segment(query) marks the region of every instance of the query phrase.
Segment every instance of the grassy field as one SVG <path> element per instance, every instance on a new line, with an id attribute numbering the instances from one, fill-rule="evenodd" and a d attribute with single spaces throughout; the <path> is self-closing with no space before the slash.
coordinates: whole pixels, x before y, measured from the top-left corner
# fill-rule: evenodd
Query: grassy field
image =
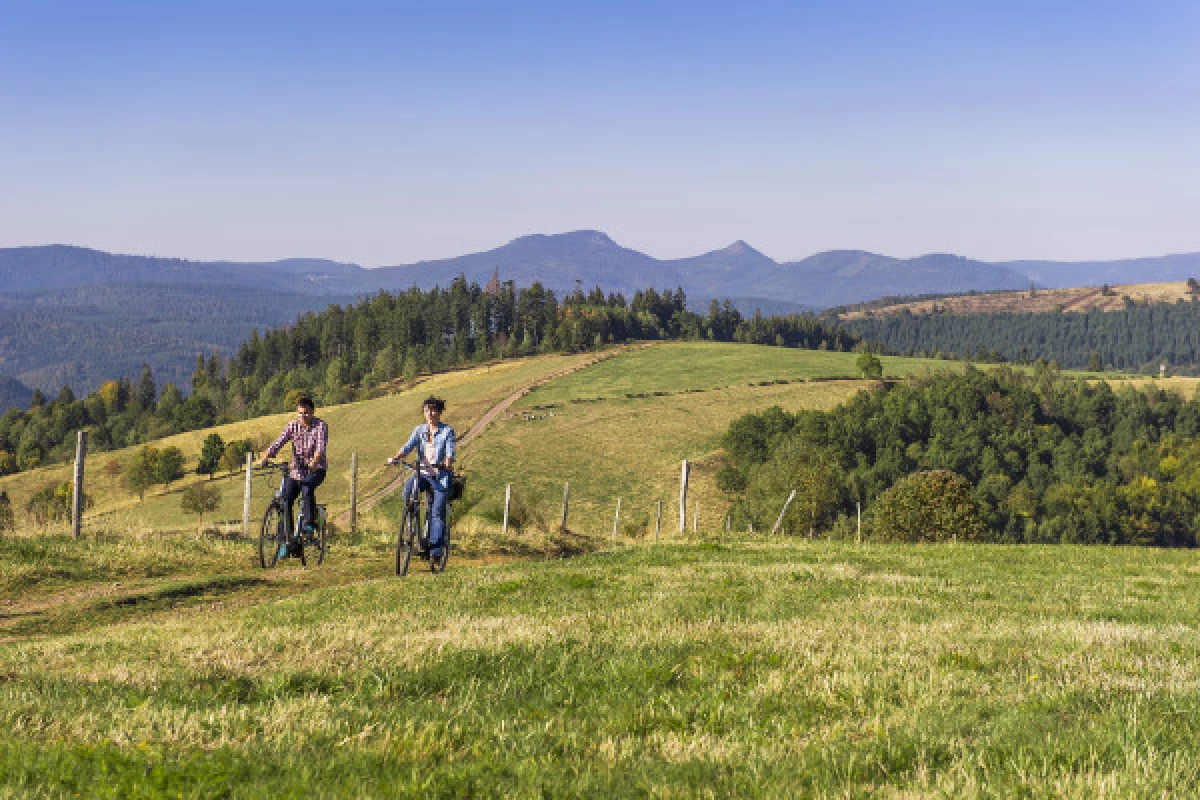
<path id="1" fill-rule="evenodd" d="M 718 541 L 625 547 L 572 559 L 469 566 L 454 563 L 446 575 L 322 584 L 230 585 L 173 602 L 166 588 L 142 611 L 92 609 L 82 625 L 51 628 L 0 644 L 0 796 L 195 797 L 461 796 L 1176 797 L 1200 793 L 1200 686 L 1200 569 L 1192 552 L 1142 549 L 867 545 L 724 536 Z M 169 555 L 217 566 L 225 557 L 218 549 Z M 5 562 L 21 559 L 12 541 L 1 541 Z"/>
<path id="2" fill-rule="evenodd" d="M 946 312 L 962 314 L 1023 313 L 1111 311 L 1124 310 L 1127 300 L 1142 305 L 1190 301 L 1193 297 L 1185 281 L 1110 285 L 1107 294 L 1102 286 L 981 293 L 918 301 L 902 302 L 865 311 L 852 311 L 841 316 L 846 319 L 892 314 L 905 310 L 915 314 L 930 313 L 936 309 Z"/>
<path id="3" fill-rule="evenodd" d="M 461 436 L 486 410 L 523 385 L 573 365 L 591 360 L 595 355 L 549 356 L 503 362 L 497 365 L 440 374 L 421 381 L 415 388 L 368 401 L 318 409 L 318 414 L 330 425 L 329 475 L 320 491 L 320 500 L 338 511 L 348 505 L 351 452 L 359 453 L 360 493 L 367 494 L 390 479 L 394 472 L 383 463 L 408 438 L 413 426 L 421 422 L 420 401 L 430 393 L 443 396 Z M 147 524 L 161 530 L 196 528 L 197 519 L 180 513 L 180 492 L 187 483 L 205 479 L 192 474 L 167 490 L 160 486 L 148 492 L 143 503 L 121 485 L 120 474 L 109 475 L 103 467 L 112 460 L 123 470 L 136 449 L 132 449 L 90 454 L 86 460 L 87 493 L 97 501 L 94 510 L 87 515 L 90 525 L 101 530 L 118 531 Z M 275 438 L 294 412 L 177 435 L 153 443 L 155 447 L 178 446 L 189 460 L 187 469 L 194 470 L 204 436 L 215 430 L 224 440 L 246 439 L 269 441 Z M 8 491 L 15 508 L 21 508 L 32 493 L 49 482 L 70 481 L 71 465 L 64 464 L 0 478 L 0 490 Z M 219 477 L 213 484 L 221 488 L 222 504 L 213 517 L 217 519 L 241 519 L 244 476 Z M 254 480 L 254 518 L 260 516 L 273 491 L 265 477 Z M 290 446 L 285 446 L 284 456 L 290 455 Z"/>
<path id="4" fill-rule="evenodd" d="M 552 383 L 527 396 L 524 405 L 544 405 L 602 398 L 619 398 L 630 394 L 743 387 L 768 381 L 792 381 L 840 379 L 855 379 L 862 377 L 855 365 L 857 354 L 726 343 L 690 342 L 658 345 L 635 350 Z M 885 377 L 901 377 L 927 370 L 961 370 L 961 363 L 930 359 L 882 357 Z"/>

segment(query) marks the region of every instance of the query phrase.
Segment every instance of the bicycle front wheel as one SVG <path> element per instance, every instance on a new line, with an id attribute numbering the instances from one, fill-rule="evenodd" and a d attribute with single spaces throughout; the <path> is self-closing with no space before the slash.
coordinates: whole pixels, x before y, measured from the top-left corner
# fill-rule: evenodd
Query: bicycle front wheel
<path id="1" fill-rule="evenodd" d="M 327 541 L 326 538 L 326 522 L 324 514 L 322 513 L 318 515 L 319 523 L 318 527 L 313 530 L 311 543 L 316 551 L 316 565 L 320 566 L 323 562 L 326 552 Z"/>
<path id="2" fill-rule="evenodd" d="M 274 501 L 266 509 L 260 530 L 259 545 L 260 566 L 265 569 L 275 566 L 280 554 L 280 548 L 286 540 L 286 535 L 282 510 Z"/>
<path id="3" fill-rule="evenodd" d="M 406 575 L 409 567 L 417 531 L 420 523 L 419 512 L 415 507 L 410 506 L 405 509 L 399 529 L 397 541 L 396 556 L 396 574 L 402 577 Z"/>

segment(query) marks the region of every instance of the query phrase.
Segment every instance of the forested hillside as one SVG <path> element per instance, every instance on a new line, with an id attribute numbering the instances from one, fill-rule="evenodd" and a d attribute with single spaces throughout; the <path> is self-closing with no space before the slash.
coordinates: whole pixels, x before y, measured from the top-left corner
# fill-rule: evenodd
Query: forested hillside
<path id="1" fill-rule="evenodd" d="M 13 409 L 0 418 L 0 475 L 72 457 L 75 431 L 86 427 L 91 433 L 91 448 L 102 450 L 151 441 L 170 434 L 287 410 L 301 390 L 312 393 L 321 406 L 369 396 L 382 385 L 400 378 L 410 382 L 420 374 L 493 359 L 554 352 L 577 352 L 636 339 L 706 339 L 845 351 L 859 343 L 856 335 L 809 317 L 744 319 L 730 303 L 712 303 L 707 316 L 688 311 L 686 296 L 682 289 L 638 292 L 628 302 L 621 294 L 577 290 L 561 299 L 539 284 L 519 290 L 512 282 L 495 282 L 484 288 L 459 277 L 446 289 L 414 289 L 398 294 L 381 293 L 356 304 L 303 315 L 294 324 L 251 335 L 228 360 L 213 352 L 195 357 L 187 397 L 176 382 L 159 383 L 152 369 L 144 365 L 137 383 L 125 378 L 109 380 L 81 400 L 69 389 L 63 389 L 52 399 L 38 391 L 29 410 Z"/>
<path id="2" fill-rule="evenodd" d="M 1165 363 L 1175 371 L 1190 374 L 1200 373 L 1200 300 L 1156 305 L 1130 305 L 1121 311 L 1076 313 L 1053 312 L 1047 313 L 970 315 L 941 313 L 914 314 L 904 311 L 896 314 L 843 320 L 842 324 L 893 353 L 913 355 L 950 354 L 961 357 L 1001 358 L 1018 363 L 1029 363 L 1041 357 L 1069 368 L 1113 368 L 1129 371 L 1158 372 L 1159 363 Z"/>
<path id="3" fill-rule="evenodd" d="M 1043 364 L 1031 375 L 1006 368 L 941 375 L 863 393 L 831 412 L 807 411 L 791 414 L 778 409 L 744 416 L 731 425 L 724 439 L 729 461 L 718 477 L 719 485 L 737 495 L 735 516 L 760 528 L 773 525 L 790 490 L 798 491 L 787 519 L 793 532 L 824 529 L 841 514 L 840 529 L 846 532 L 858 501 L 867 509 L 867 535 L 906 540 L 969 539 L 999 541 L 1195 545 L 1200 512 L 1200 399 L 1185 401 L 1174 392 L 1126 387 L 1114 392 L 1108 383 L 1065 378 Z"/>
<path id="4" fill-rule="evenodd" d="M 331 300 L 301 293 L 241 287 L 191 286 L 115 285 L 22 293 L 19 304 L 12 293 L 0 293 L 0 375 L 15 375 L 26 385 L 54 395 L 66 384 L 78 395 L 88 394 L 113 377 L 138 375 L 142 364 L 150 364 L 157 378 L 187 388 L 197 352 L 229 354 L 255 329 L 287 324 L 304 312 L 324 308 Z M 4 405 L 0 397 L 0 412 L 17 404 Z"/>

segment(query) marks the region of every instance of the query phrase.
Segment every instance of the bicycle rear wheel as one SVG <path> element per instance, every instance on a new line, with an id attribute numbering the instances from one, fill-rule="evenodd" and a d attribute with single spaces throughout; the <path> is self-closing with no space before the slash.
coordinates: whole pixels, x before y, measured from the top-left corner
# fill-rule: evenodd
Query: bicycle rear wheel
<path id="1" fill-rule="evenodd" d="M 272 502 L 265 511 L 260 530 L 259 543 L 258 549 L 261 567 L 265 569 L 274 567 L 279 557 L 279 551 L 285 540 L 284 520 L 282 510 L 276 503 Z"/>
<path id="2" fill-rule="evenodd" d="M 420 514 L 417 507 L 411 505 L 406 507 L 402 519 L 397 538 L 396 561 L 396 574 L 402 577 L 407 574 L 412 555 L 416 534 L 420 527 Z"/>

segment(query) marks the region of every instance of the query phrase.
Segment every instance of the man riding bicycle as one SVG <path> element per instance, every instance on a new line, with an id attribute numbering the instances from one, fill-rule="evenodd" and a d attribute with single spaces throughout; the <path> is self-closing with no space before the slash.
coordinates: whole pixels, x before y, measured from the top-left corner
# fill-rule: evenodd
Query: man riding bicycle
<path id="1" fill-rule="evenodd" d="M 397 463 L 413 450 L 417 450 L 418 469 L 405 485 L 404 496 L 406 502 L 418 491 L 427 491 L 431 493 L 430 546 L 429 557 L 435 560 L 439 559 L 446 544 L 446 511 L 452 488 L 452 467 L 455 456 L 455 433 L 453 428 L 440 420 L 445 407 L 444 401 L 431 395 L 422 405 L 426 422 L 415 427 L 409 439 L 389 464 Z"/>
<path id="2" fill-rule="evenodd" d="M 261 469 L 290 439 L 293 451 L 289 473 L 285 477 L 282 491 L 287 507 L 287 522 L 289 530 L 293 530 L 293 507 L 298 494 L 301 498 L 301 510 L 306 529 L 301 534 L 311 533 L 316 517 L 316 504 L 315 491 L 322 483 L 326 475 L 326 448 L 328 440 L 328 428 L 326 423 L 315 416 L 315 408 L 311 397 L 302 394 L 297 401 L 297 417 L 288 423 L 277 440 L 269 446 L 259 463 Z"/>

